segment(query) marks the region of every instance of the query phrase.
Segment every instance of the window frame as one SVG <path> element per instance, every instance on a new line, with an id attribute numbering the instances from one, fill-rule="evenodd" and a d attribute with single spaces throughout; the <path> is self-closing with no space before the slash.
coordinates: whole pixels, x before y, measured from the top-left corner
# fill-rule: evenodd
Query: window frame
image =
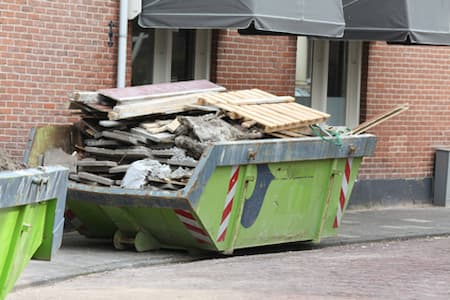
<path id="1" fill-rule="evenodd" d="M 308 43 L 313 43 L 312 58 L 311 91 L 311 107 L 325 112 L 327 111 L 328 91 L 329 50 L 330 41 L 323 39 L 307 39 L 303 37 L 299 37 L 297 45 L 297 63 L 296 84 L 300 83 L 306 79 L 306 73 L 308 68 L 303 67 L 301 72 L 299 69 L 299 63 L 307 63 L 309 58 L 305 58 L 305 49 L 308 49 Z M 362 51 L 363 45 L 362 41 L 345 41 L 347 44 L 347 59 L 346 90 L 345 101 L 346 99 L 345 122 L 345 126 L 352 128 L 359 124 L 360 114 L 360 102 L 362 63 Z"/>
<path id="2" fill-rule="evenodd" d="M 171 81 L 172 50 L 173 36 L 173 30 L 169 29 L 155 29 L 154 55 L 153 60 L 153 83 L 162 83 Z M 211 46 L 212 34 L 211 30 L 205 29 L 196 29 L 195 48 L 194 79 L 210 79 L 211 54 Z"/>

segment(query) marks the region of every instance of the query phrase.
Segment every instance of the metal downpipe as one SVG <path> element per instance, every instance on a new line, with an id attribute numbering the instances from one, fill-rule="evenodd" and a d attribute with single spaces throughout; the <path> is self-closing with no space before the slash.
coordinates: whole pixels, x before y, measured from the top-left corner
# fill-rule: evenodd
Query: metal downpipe
<path id="1" fill-rule="evenodd" d="M 117 77 L 117 88 L 121 88 L 125 87 L 126 69 L 127 40 L 128 22 L 127 14 L 128 10 L 128 0 L 120 0 L 119 30 L 118 43 L 118 54 Z"/>

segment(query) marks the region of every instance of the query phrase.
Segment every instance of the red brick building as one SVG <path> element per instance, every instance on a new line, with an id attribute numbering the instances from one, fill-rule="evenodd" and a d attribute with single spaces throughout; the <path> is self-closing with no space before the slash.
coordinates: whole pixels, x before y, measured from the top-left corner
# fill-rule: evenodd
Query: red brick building
<path id="1" fill-rule="evenodd" d="M 450 47 L 407 46 L 389 45 L 383 42 L 342 42 L 278 36 L 241 36 L 234 30 L 157 30 L 140 28 L 135 21 L 129 21 L 127 77 L 127 85 L 176 80 L 207 78 L 230 89 L 260 88 L 279 95 L 296 95 L 300 102 L 331 112 L 337 125 L 353 126 L 399 104 L 409 103 L 410 110 L 370 131 L 379 137 L 375 156 L 365 160 L 351 201 L 352 205 L 389 205 L 401 203 L 430 203 L 432 199 L 432 184 L 435 145 L 450 145 Z M 112 48 L 109 44 L 109 21 L 118 22 L 119 1 L 24 1 L 0 0 L 0 146 L 16 157 L 22 157 L 27 144 L 29 129 L 35 125 L 71 123 L 75 118 L 68 113 L 68 93 L 77 90 L 93 90 L 115 86 L 117 65 L 117 26 L 113 27 Z"/>

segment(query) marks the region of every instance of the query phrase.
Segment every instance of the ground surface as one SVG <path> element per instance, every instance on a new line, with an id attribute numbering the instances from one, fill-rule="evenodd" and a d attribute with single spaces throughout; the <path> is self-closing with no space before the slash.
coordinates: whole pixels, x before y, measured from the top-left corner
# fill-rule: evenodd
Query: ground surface
<path id="1" fill-rule="evenodd" d="M 359 244 L 300 251 L 293 251 L 211 259 L 201 261 L 160 266 L 127 269 L 80 277 L 48 286 L 26 288 L 10 294 L 7 300 L 38 299 L 198 299 L 395 299 L 450 299 L 450 237 L 435 237 L 427 239 Z"/>

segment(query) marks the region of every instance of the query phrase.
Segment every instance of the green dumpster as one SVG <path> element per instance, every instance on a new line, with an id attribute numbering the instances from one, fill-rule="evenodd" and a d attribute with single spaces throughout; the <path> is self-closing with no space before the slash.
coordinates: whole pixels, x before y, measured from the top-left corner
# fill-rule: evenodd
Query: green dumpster
<path id="1" fill-rule="evenodd" d="M 318 241 L 322 238 L 336 235 L 363 157 L 373 153 L 377 139 L 372 135 L 344 136 L 339 142 L 317 138 L 267 139 L 213 144 L 205 151 L 186 187 L 178 191 L 154 191 L 142 189 L 127 189 L 96 186 L 70 182 L 68 190 L 68 210 L 66 216 L 78 231 L 88 237 L 113 237 L 116 248 L 123 248 L 131 244 L 139 251 L 163 248 L 201 249 L 231 254 L 235 249 L 300 241 Z M 39 144 L 39 136 L 45 136 L 49 142 L 49 131 L 56 132 L 54 128 L 37 128 L 33 134 L 35 144 Z M 59 130 L 65 131 L 72 130 L 66 127 Z M 55 139 L 55 146 L 62 141 Z"/>
<path id="2" fill-rule="evenodd" d="M 56 166 L 50 167 L 0 172 L 0 299 L 4 299 L 31 258 L 45 260 L 50 260 L 55 251 L 59 248 L 62 238 L 68 178 L 68 169 Z"/>

